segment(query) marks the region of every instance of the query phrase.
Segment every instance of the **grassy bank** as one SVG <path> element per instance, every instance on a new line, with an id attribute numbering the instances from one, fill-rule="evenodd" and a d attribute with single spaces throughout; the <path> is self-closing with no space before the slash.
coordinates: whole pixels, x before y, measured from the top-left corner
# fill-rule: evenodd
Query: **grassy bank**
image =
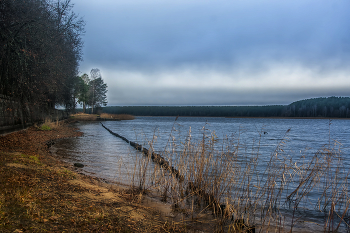
<path id="1" fill-rule="evenodd" d="M 144 202 L 146 197 L 139 198 L 130 190 L 107 184 L 99 179 L 80 174 L 78 170 L 71 165 L 62 162 L 51 156 L 48 150 L 47 143 L 51 143 L 60 138 L 81 136 L 81 134 L 67 124 L 57 123 L 50 125 L 47 121 L 46 126 L 42 125 L 2 136 L 0 136 L 0 232 L 128 232 L 184 232 L 185 228 L 177 224 L 156 209 Z M 152 204 L 160 206 L 162 204 Z"/>
<path id="2" fill-rule="evenodd" d="M 114 114 L 104 113 L 98 114 L 94 114 L 76 113 L 78 114 L 74 114 L 70 115 L 71 119 L 77 120 L 80 121 L 110 121 L 129 120 L 133 120 L 134 118 L 134 116 L 126 114 Z"/>

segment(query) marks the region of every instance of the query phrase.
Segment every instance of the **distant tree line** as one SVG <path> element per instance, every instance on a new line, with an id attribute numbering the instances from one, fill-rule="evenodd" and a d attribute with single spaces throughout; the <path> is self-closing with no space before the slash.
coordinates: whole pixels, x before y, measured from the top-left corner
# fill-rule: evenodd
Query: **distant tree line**
<path id="1" fill-rule="evenodd" d="M 295 102 L 289 105 L 254 106 L 118 106 L 104 107 L 102 112 L 117 114 L 129 114 L 137 116 L 195 116 L 218 117 L 324 117 L 328 118 L 331 117 L 350 118 L 350 97 L 329 97 L 327 98 L 319 98 L 303 100 Z"/>
<path id="2" fill-rule="evenodd" d="M 281 116 L 283 106 L 275 105 L 277 106 L 128 106 L 118 107 L 120 106 L 104 107 L 102 111 L 106 113 L 119 114 L 129 114 L 137 116 L 198 116 L 219 117 L 223 116 L 228 117 L 239 117 L 243 116 L 252 117 L 276 117 Z"/>
<path id="3" fill-rule="evenodd" d="M 28 105 L 35 105 L 44 108 L 50 109 L 58 105 L 66 107 L 68 109 L 74 108 L 75 103 L 76 86 L 78 71 L 78 62 L 81 60 L 83 43 L 81 37 L 84 32 L 85 21 L 72 11 L 73 6 L 69 0 L 59 0 L 55 1 L 47 0 L 0 0 L 0 95 L 6 96 L 20 103 L 24 108 L 28 108 Z"/>

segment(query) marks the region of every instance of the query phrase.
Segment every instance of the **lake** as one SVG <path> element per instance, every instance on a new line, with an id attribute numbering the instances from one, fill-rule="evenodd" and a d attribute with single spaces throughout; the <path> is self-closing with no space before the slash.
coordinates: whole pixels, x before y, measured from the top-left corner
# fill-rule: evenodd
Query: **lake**
<path id="1" fill-rule="evenodd" d="M 152 147 L 154 151 L 162 155 L 176 167 L 180 167 L 184 170 L 190 170 L 189 164 L 185 164 L 181 159 L 185 151 L 192 151 L 205 148 L 207 156 L 224 156 L 225 161 L 221 160 L 221 168 L 228 164 L 229 174 L 235 174 L 235 178 L 230 177 L 226 179 L 219 190 L 225 190 L 226 195 L 251 201 L 261 209 L 266 209 L 266 203 L 260 200 L 271 199 L 270 204 L 274 203 L 282 214 L 292 216 L 290 205 L 298 205 L 298 214 L 311 222 L 322 222 L 327 214 L 329 203 L 335 200 L 340 200 L 339 196 L 349 192 L 347 181 L 349 177 L 350 159 L 350 121 L 341 119 L 332 120 L 322 119 L 282 119 L 260 118 L 209 118 L 187 117 L 137 117 L 134 121 L 108 121 L 103 123 L 108 129 L 142 145 L 146 148 Z M 142 161 L 143 155 L 121 139 L 112 135 L 97 122 L 83 122 L 76 124 L 83 133 L 84 137 L 61 140 L 52 147 L 52 151 L 69 163 L 80 162 L 87 166 L 82 169 L 86 173 L 117 182 L 127 184 L 135 183 L 135 173 Z M 156 166 L 151 162 L 147 167 L 147 177 L 153 177 Z M 214 169 L 217 175 L 218 168 L 209 167 L 207 172 L 211 174 L 207 179 L 211 179 Z M 200 170 L 193 170 L 192 174 L 184 172 L 185 176 L 193 178 Z M 146 185 L 150 187 L 155 181 L 149 178 Z M 271 188 L 261 189 L 263 185 L 273 188 L 275 193 L 271 192 Z M 316 181 L 322 184 L 312 187 L 314 183 L 309 180 Z M 226 198 L 223 194 L 219 195 L 220 202 Z M 212 159 L 209 163 L 216 164 L 218 160 Z M 313 210 L 324 208 L 322 213 Z M 190 150 L 188 145 L 190 141 L 193 145 Z M 205 142 L 206 146 L 201 147 L 201 142 Z M 296 193 L 291 192 L 298 188 Z M 343 205 L 338 211 L 342 211 Z"/>

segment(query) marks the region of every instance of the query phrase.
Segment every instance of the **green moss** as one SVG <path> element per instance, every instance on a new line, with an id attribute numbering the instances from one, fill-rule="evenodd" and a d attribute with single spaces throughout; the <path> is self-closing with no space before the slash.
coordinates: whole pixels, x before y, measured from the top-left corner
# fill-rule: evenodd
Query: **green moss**
<path id="1" fill-rule="evenodd" d="M 29 156 L 29 159 L 33 162 L 37 164 L 41 164 L 41 163 L 38 156 Z"/>
<path id="2" fill-rule="evenodd" d="M 51 127 L 45 124 L 43 124 L 40 128 L 40 130 L 47 131 L 51 130 Z"/>
<path id="3" fill-rule="evenodd" d="M 32 155 L 34 156 L 23 154 L 21 154 L 19 159 L 15 159 L 14 162 L 19 163 L 29 163 L 33 164 L 42 165 L 41 161 L 40 160 L 38 155 Z"/>

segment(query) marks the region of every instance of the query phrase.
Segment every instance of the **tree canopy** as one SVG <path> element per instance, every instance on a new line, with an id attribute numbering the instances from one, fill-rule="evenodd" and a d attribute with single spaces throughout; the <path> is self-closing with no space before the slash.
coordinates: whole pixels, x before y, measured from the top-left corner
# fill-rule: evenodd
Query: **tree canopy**
<path id="1" fill-rule="evenodd" d="M 45 0 L 0 0 L 0 94 L 7 96 L 14 99 L 23 104 L 41 105 L 53 108 L 57 105 L 61 105 L 69 108 L 75 105 L 74 101 L 74 97 L 77 93 L 77 88 L 75 79 L 78 73 L 78 64 L 81 59 L 83 42 L 81 36 L 84 32 L 85 21 L 73 12 L 73 6 L 69 0 L 59 0 L 55 1 Z"/>
<path id="2" fill-rule="evenodd" d="M 77 94 L 78 102 L 83 105 L 83 110 L 85 113 L 86 107 L 86 105 L 89 105 L 92 109 L 93 113 L 96 109 L 107 105 L 107 95 L 106 97 L 107 89 L 107 84 L 105 84 L 102 78 L 100 70 L 96 68 L 97 69 L 92 69 L 90 73 L 91 77 L 90 77 L 86 74 L 81 75 L 83 76 L 78 77 L 77 84 L 79 87 L 78 96 Z"/>

